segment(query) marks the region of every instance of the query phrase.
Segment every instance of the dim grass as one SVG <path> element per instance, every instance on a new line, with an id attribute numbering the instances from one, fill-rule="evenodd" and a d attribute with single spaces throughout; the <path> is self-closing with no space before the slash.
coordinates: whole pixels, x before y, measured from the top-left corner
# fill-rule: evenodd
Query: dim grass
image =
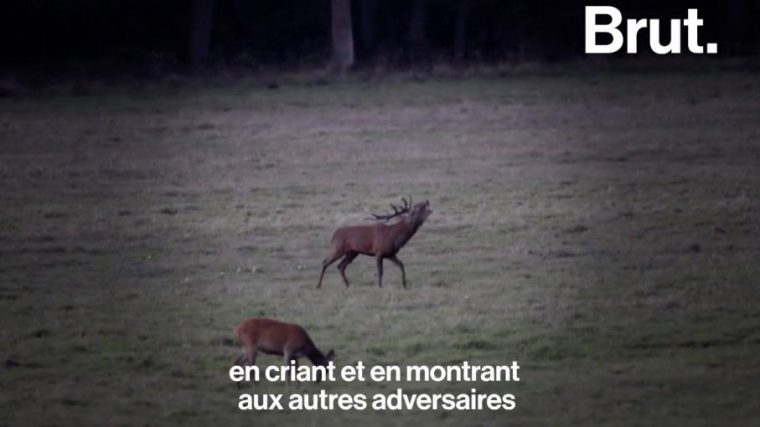
<path id="1" fill-rule="evenodd" d="M 0 374 L 0 425 L 411 425 L 750 425 L 760 417 L 756 386 L 760 383 L 760 260 L 758 203 L 760 196 L 760 81 L 752 74 L 724 72 L 700 74 L 634 74 L 410 80 L 402 79 L 263 85 L 247 80 L 220 86 L 163 86 L 80 95 L 0 99 L 0 351 L 5 363 Z M 479 391 L 516 394 L 515 412 L 358 412 L 250 413 L 236 410 L 238 391 L 227 379 L 227 370 L 238 353 L 230 332 L 239 319 L 263 315 L 303 324 L 323 350 L 336 349 L 338 367 L 362 360 L 367 364 L 521 363 L 521 383 L 475 384 Z M 435 213 L 399 256 L 406 263 L 410 289 L 401 289 L 398 269 L 386 262 L 385 288 L 376 288 L 374 261 L 361 257 L 347 269 L 353 286 L 345 290 L 334 267 L 329 270 L 321 291 L 314 288 L 333 228 L 365 220 L 370 212 L 405 194 L 430 200 Z M 323 384 L 330 392 L 391 393 L 398 385 L 411 392 L 469 392 L 470 384 L 401 384 Z M 318 392 L 320 385 L 256 385 L 249 391 Z M 280 363 L 279 358 L 261 356 L 260 364 Z"/>

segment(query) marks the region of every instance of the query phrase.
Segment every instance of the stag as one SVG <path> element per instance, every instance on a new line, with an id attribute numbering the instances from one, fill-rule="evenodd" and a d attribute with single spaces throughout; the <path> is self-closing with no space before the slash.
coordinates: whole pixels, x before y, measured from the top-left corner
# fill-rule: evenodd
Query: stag
<path id="1" fill-rule="evenodd" d="M 317 288 L 321 287 L 323 277 L 328 266 L 342 258 L 337 267 L 346 286 L 350 286 L 344 270 L 359 254 L 376 257 L 378 273 L 378 284 L 382 288 L 383 268 L 383 260 L 387 258 L 401 269 L 403 288 L 407 287 L 404 264 L 398 259 L 397 254 L 413 236 L 432 212 L 429 201 L 424 201 L 412 206 L 411 196 L 409 199 L 402 198 L 403 206 L 391 205 L 393 212 L 384 214 L 372 214 L 378 222 L 370 225 L 362 225 L 339 228 L 333 235 L 331 242 L 331 254 L 323 260 L 321 272 Z M 393 223 L 388 223 L 392 218 L 399 218 Z"/>

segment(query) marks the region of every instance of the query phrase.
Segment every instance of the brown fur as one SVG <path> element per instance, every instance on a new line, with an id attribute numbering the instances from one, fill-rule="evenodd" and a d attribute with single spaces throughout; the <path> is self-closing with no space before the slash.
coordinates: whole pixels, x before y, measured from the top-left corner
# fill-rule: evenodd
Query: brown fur
<path id="1" fill-rule="evenodd" d="M 234 362 L 238 364 L 254 365 L 258 352 L 283 356 L 285 365 L 289 365 L 291 360 L 296 360 L 301 357 L 306 357 L 315 365 L 326 366 L 335 354 L 331 349 L 326 356 L 316 347 L 307 333 L 301 326 L 264 318 L 250 318 L 243 321 L 234 328 L 234 333 L 243 349 L 243 354 Z"/>
<path id="2" fill-rule="evenodd" d="M 404 215 L 395 223 L 388 225 L 380 223 L 375 224 L 344 227 L 337 230 L 331 239 L 332 253 L 322 262 L 322 269 L 317 287 L 321 287 L 324 274 L 327 267 L 339 259 L 343 258 L 339 264 L 338 269 L 347 288 L 349 284 L 345 274 L 346 267 L 360 254 L 375 257 L 377 262 L 379 286 L 382 287 L 383 265 L 383 259 L 388 259 L 401 269 L 403 285 L 406 289 L 406 277 L 403 263 L 397 258 L 397 254 L 413 236 L 432 212 L 429 206 L 429 202 L 425 201 L 414 206 L 409 213 Z"/>

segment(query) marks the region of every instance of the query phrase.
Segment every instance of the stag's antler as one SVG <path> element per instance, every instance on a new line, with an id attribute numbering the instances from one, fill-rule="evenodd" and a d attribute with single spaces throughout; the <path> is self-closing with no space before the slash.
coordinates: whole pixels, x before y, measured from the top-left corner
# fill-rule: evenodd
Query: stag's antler
<path id="1" fill-rule="evenodd" d="M 393 213 L 388 213 L 380 215 L 378 214 L 371 214 L 375 219 L 379 221 L 384 221 L 386 222 L 393 218 L 409 212 L 411 208 L 411 203 L 412 199 L 410 195 L 408 200 L 402 196 L 402 201 L 404 205 L 400 207 L 391 203 L 390 205 L 393 210 Z"/>

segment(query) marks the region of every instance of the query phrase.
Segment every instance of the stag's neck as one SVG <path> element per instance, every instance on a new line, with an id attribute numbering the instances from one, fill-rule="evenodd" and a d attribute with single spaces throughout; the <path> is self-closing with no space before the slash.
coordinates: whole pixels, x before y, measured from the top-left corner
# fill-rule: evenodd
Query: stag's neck
<path id="1" fill-rule="evenodd" d="M 407 220 L 402 220 L 394 224 L 390 227 L 394 230 L 396 237 L 394 243 L 397 250 L 402 248 L 413 236 L 415 234 L 422 224 L 421 222 L 414 222 Z"/>

